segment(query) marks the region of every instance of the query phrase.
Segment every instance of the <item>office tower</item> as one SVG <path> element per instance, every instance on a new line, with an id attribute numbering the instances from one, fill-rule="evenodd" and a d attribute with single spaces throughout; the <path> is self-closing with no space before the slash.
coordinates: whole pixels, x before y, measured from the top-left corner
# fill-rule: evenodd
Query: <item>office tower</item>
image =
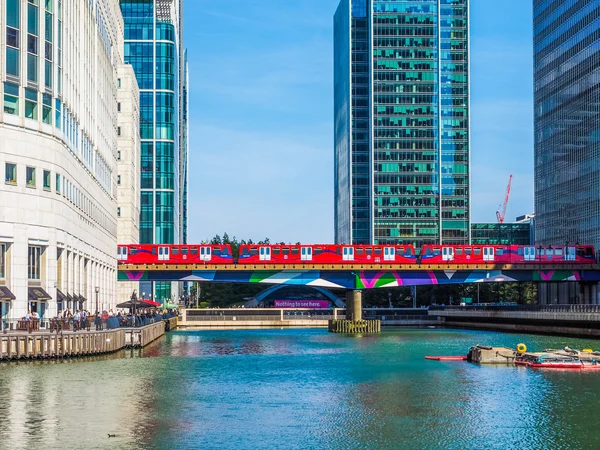
<path id="1" fill-rule="evenodd" d="M 575 243 L 600 245 L 600 19 L 600 2 L 592 0 L 546 1 L 534 0 L 533 5 L 534 49 L 535 208 L 535 236 L 537 245 Z"/>
<path id="2" fill-rule="evenodd" d="M 139 90 L 133 68 L 129 65 L 123 65 L 118 68 L 117 91 L 117 133 L 118 137 L 117 160 L 117 242 L 134 244 L 139 243 L 140 201 L 140 132 L 139 127 L 140 119 Z M 125 302 L 130 299 L 134 291 L 139 290 L 139 282 L 118 282 L 118 303 Z"/>
<path id="3" fill-rule="evenodd" d="M 92 310 L 113 308 L 116 298 L 117 203 L 116 198 L 117 113 L 117 72 L 123 68 L 123 25 L 118 0 L 99 0 L 92 2 L 76 0 L 5 0 L 0 3 L 0 96 L 3 106 L 0 116 L 0 170 L 5 181 L 0 184 L 0 281 L 1 327 L 5 326 L 8 320 L 20 318 L 30 309 L 43 317 L 55 316 L 57 310 L 85 308 Z"/>
<path id="4" fill-rule="evenodd" d="M 337 243 L 414 244 L 418 246 L 428 243 L 464 244 L 470 242 L 469 190 L 469 0 L 415 0 L 408 2 L 388 0 L 341 0 L 334 17 L 334 151 L 335 239 Z"/>
<path id="5" fill-rule="evenodd" d="M 186 69 L 182 41 L 182 0 L 121 0 L 120 4 L 125 24 L 125 61 L 133 66 L 140 89 L 141 182 L 141 195 L 140 244 L 167 244 L 182 243 L 186 235 L 185 227 L 187 223 L 185 215 L 187 188 L 187 126 L 185 122 L 184 111 L 187 101 Z M 176 300 L 180 294 L 178 283 L 140 283 L 140 293 L 146 296 L 153 295 L 156 300 Z"/>

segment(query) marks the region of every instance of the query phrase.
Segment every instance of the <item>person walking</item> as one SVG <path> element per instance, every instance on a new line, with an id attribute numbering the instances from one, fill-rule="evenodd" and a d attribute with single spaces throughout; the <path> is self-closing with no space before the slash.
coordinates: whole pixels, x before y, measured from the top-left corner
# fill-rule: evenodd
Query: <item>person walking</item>
<path id="1" fill-rule="evenodd" d="M 95 322 L 96 331 L 101 331 L 102 329 L 102 319 L 99 311 L 97 311 L 96 310 L 94 324 Z"/>

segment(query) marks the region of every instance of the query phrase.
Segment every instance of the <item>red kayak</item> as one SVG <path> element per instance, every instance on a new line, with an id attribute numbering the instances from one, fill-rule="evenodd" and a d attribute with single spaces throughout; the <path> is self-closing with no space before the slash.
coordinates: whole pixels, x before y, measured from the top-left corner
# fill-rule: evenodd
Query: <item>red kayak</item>
<path id="1" fill-rule="evenodd" d="M 426 361 L 427 360 L 446 361 L 463 361 L 467 360 L 467 356 L 425 356 Z"/>

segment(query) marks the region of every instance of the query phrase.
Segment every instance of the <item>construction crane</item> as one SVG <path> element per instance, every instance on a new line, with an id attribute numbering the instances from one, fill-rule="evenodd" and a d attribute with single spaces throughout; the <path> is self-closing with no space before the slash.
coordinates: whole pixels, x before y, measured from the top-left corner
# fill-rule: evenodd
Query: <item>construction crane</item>
<path id="1" fill-rule="evenodd" d="M 505 219 L 505 216 L 510 194 L 511 186 L 513 175 L 511 174 L 509 178 L 509 180 L 503 205 L 502 206 L 502 212 L 498 210 L 496 213 L 498 223 L 503 223 Z"/>

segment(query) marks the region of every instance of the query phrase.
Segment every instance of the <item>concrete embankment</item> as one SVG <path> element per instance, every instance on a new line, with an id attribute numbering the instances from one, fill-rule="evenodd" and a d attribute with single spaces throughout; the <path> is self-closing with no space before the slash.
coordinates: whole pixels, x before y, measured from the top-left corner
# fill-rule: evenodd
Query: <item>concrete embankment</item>
<path id="1" fill-rule="evenodd" d="M 583 305 L 573 305 L 573 307 L 527 307 L 522 310 L 519 306 L 515 310 L 496 308 L 482 309 L 458 308 L 439 310 L 429 310 L 429 315 L 436 317 L 440 320 L 440 324 L 446 327 L 493 330 L 520 333 L 542 334 L 600 338 L 600 311 L 596 311 L 596 304 L 589 307 Z"/>
<path id="2" fill-rule="evenodd" d="M 0 360 L 6 361 L 24 359 L 44 359 L 76 357 L 99 355 L 115 352 L 128 347 L 144 347 L 165 334 L 166 321 L 160 321 L 138 328 L 124 328 L 101 331 L 67 331 L 55 333 L 41 332 L 13 332 L 0 335 Z"/>

